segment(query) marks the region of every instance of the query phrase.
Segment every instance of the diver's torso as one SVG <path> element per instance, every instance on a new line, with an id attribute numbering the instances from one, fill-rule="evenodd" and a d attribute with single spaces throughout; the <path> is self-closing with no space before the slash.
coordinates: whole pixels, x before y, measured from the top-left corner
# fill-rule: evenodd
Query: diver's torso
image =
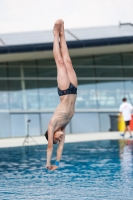
<path id="1" fill-rule="evenodd" d="M 70 95 L 65 95 L 60 97 L 61 102 L 60 103 L 57 107 L 52 117 L 52 121 L 54 122 L 54 127 L 55 131 L 59 129 L 60 128 L 65 128 L 70 121 L 74 114 L 75 110 L 75 103 L 77 95 L 73 94 L 68 94 Z"/>

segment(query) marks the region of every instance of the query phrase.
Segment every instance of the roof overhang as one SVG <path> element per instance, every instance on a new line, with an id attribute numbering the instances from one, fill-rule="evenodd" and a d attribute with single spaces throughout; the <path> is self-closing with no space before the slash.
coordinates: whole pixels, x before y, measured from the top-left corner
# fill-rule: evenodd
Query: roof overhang
<path id="1" fill-rule="evenodd" d="M 133 52 L 133 36 L 127 36 L 127 37 L 107 38 L 91 40 L 85 40 L 71 41 L 67 42 L 68 48 L 69 48 L 70 56 L 74 57 L 81 56 L 107 54 L 112 53 Z M 9 46 L 0 46 L 0 62 L 17 61 L 23 60 L 42 59 L 46 59 L 53 58 L 52 47 L 53 49 L 53 43 L 43 43 L 41 44 L 36 44 Z"/>

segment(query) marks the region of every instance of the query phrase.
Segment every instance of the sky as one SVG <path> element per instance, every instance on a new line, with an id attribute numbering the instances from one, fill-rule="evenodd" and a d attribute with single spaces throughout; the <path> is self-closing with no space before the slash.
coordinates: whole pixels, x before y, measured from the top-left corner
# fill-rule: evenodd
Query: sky
<path id="1" fill-rule="evenodd" d="M 119 25 L 119 22 L 123 23 L 128 22 L 133 23 L 133 0 L 0 0 L 0 33 L 7 33 L 18 32 L 48 30 L 52 30 L 54 22 L 58 19 L 63 19 L 65 23 L 65 28 L 72 28 L 93 27 L 102 26 Z"/>

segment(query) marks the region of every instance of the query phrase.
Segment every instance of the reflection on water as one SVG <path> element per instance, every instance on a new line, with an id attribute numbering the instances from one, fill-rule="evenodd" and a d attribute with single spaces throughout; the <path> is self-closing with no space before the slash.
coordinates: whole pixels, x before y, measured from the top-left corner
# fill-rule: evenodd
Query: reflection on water
<path id="1" fill-rule="evenodd" d="M 121 199 L 132 200 L 133 194 L 133 141 L 119 140 L 112 141 L 106 140 L 108 141 L 100 141 L 86 142 L 71 144 L 65 144 L 62 160 L 59 170 L 53 171 L 48 171 L 44 168 L 46 161 L 46 145 L 14 148 L 7 148 L 0 149 L 0 199 L 12 200 L 17 199 L 30 199 L 34 200 L 39 199 L 47 199 L 52 200 L 61 199 L 65 200 L 72 199 L 76 200 L 80 199 L 105 200 L 109 199 L 110 200 Z M 55 152 L 54 150 L 53 163 L 55 159 Z"/>
<path id="2" fill-rule="evenodd" d="M 130 177 L 133 177 L 133 140 L 120 140 L 119 143 L 120 149 L 121 165 L 121 176 L 124 181 L 123 182 L 123 188 L 124 186 L 125 190 L 127 190 L 126 194 L 128 194 L 128 191 L 130 187 L 129 185 L 133 183 L 133 180 L 130 179 Z"/>

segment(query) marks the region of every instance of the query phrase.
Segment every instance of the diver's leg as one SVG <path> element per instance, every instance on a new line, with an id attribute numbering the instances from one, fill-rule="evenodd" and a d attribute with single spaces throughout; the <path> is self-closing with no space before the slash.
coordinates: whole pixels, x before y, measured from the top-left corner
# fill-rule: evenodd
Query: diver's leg
<path id="1" fill-rule="evenodd" d="M 65 65 L 61 54 L 59 42 L 59 36 L 61 25 L 61 24 L 60 20 L 59 20 L 55 22 L 53 30 L 54 37 L 53 52 L 54 58 L 56 63 L 57 69 L 57 77 L 58 87 L 62 90 L 64 90 L 68 88 L 70 84 L 70 83 L 67 73 Z"/>
<path id="2" fill-rule="evenodd" d="M 70 82 L 76 87 L 77 87 L 77 77 L 75 72 L 73 68 L 72 62 L 70 57 L 69 54 L 65 38 L 64 25 L 64 24 L 63 20 L 59 20 L 61 21 L 60 37 L 60 38 L 61 54 L 65 65 L 66 67 L 68 77 Z"/>

